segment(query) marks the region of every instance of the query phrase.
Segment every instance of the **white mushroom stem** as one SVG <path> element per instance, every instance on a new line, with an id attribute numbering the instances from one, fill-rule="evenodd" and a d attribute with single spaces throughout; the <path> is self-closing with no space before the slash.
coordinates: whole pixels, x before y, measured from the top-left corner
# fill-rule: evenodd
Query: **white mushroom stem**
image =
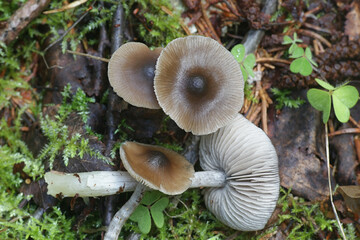
<path id="1" fill-rule="evenodd" d="M 50 171 L 45 174 L 45 180 L 48 185 L 48 194 L 56 197 L 57 195 L 63 197 L 72 197 L 77 194 L 80 197 L 92 197 L 112 195 L 124 192 L 134 191 L 138 183 L 135 179 L 130 176 L 127 172 L 121 171 L 98 171 L 78 173 L 66 173 L 54 171 Z M 226 177 L 224 172 L 220 171 L 201 171 L 195 173 L 190 188 L 209 187 L 221 187 L 225 185 Z"/>
<path id="2" fill-rule="evenodd" d="M 122 228 L 126 221 L 131 215 L 135 210 L 140 203 L 141 200 L 147 187 L 140 183 L 138 183 L 136 187 L 134 192 L 130 198 L 121 208 L 114 216 L 110 223 L 105 235 L 104 240 L 111 240 L 118 239 L 118 237 Z"/>

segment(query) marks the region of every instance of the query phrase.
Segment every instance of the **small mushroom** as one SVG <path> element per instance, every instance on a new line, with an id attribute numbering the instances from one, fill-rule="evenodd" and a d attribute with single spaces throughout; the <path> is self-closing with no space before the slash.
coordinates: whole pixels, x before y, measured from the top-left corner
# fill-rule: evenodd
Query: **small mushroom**
<path id="1" fill-rule="evenodd" d="M 137 42 L 130 42 L 125 44 L 124 44 L 113 53 L 108 66 L 108 73 L 109 81 L 115 92 L 126 101 L 134 106 L 155 109 L 159 109 L 160 107 L 157 101 L 154 91 L 153 84 L 155 72 L 155 65 L 162 49 L 163 48 L 157 48 L 151 51 L 145 44 Z"/>
<path id="2" fill-rule="evenodd" d="M 226 182 L 223 187 L 213 188 L 208 188 L 204 190 L 205 203 L 207 207 L 220 221 L 234 229 L 245 231 L 253 231 L 263 229 L 275 208 L 279 192 L 279 185 L 278 160 L 276 152 L 270 140 L 264 132 L 249 121 L 246 118 L 239 114 L 233 122 L 214 133 L 206 136 L 202 136 L 200 142 L 200 164 L 203 169 L 207 171 L 224 171 L 226 176 Z"/>
<path id="3" fill-rule="evenodd" d="M 228 50 L 216 41 L 210 38 L 201 36 L 187 36 L 189 37 L 179 38 L 172 41 L 163 49 L 157 61 L 154 82 L 155 93 L 159 104 L 165 113 L 169 115 L 177 124 L 181 128 L 196 135 L 202 135 L 211 133 L 224 126 L 234 119 L 241 108 L 243 104 L 243 89 L 244 83 L 239 64 Z"/>
<path id="4" fill-rule="evenodd" d="M 163 147 L 132 142 L 126 142 L 121 145 L 120 152 L 120 156 L 125 167 L 129 174 L 138 181 L 154 189 L 169 195 L 174 195 L 179 194 L 188 189 L 191 184 L 191 179 L 194 175 L 194 170 L 193 165 L 188 162 L 182 155 Z"/>

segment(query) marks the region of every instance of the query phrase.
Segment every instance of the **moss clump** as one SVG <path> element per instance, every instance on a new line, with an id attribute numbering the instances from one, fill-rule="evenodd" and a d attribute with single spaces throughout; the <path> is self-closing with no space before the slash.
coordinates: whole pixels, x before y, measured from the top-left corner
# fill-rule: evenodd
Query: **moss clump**
<path id="1" fill-rule="evenodd" d="M 164 47 L 171 41 L 176 38 L 186 36 L 181 26 L 180 21 L 181 23 L 180 13 L 175 10 L 172 10 L 172 15 L 170 15 L 164 11 L 165 8 L 171 10 L 172 6 L 170 5 L 169 1 L 163 0 L 156 1 L 152 0 L 131 0 L 124 8 L 126 12 L 127 16 L 131 17 L 132 21 L 136 21 L 136 30 L 140 38 L 139 40 L 146 42 L 148 46 L 152 46 L 156 47 L 160 46 Z"/>

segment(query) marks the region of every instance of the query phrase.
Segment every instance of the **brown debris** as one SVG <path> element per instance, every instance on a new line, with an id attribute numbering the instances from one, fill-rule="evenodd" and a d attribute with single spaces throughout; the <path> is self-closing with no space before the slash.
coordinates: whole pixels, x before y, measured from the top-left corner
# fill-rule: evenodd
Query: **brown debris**
<path id="1" fill-rule="evenodd" d="M 351 40 L 355 40 L 355 39 L 360 37 L 360 2 L 355 0 L 354 0 L 352 4 L 351 3 L 352 9 L 346 16 L 345 29 L 345 34 L 350 37 L 348 38 Z"/>

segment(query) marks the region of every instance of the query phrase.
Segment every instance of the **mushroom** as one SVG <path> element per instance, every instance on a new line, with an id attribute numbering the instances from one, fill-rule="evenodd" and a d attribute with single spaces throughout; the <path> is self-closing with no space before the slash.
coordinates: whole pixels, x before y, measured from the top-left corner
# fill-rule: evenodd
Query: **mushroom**
<path id="1" fill-rule="evenodd" d="M 252 231 L 264 228 L 276 205 L 279 193 L 278 159 L 274 148 L 270 140 L 262 130 L 254 125 L 239 113 L 234 120 L 228 125 L 211 134 L 201 137 L 200 144 L 200 164 L 204 171 L 195 172 L 188 186 L 188 179 L 183 180 L 189 188 L 204 187 L 205 205 L 221 222 L 232 228 L 243 231 Z M 174 154 L 171 150 L 160 151 L 158 147 L 154 146 L 145 150 L 139 149 L 142 144 L 128 142 L 121 147 L 121 157 L 128 172 L 87 172 L 74 174 L 67 173 L 49 172 L 45 174 L 45 179 L 48 185 L 48 194 L 55 196 L 61 192 L 62 196 L 74 196 L 78 193 L 79 197 L 110 195 L 126 191 L 134 191 L 137 183 L 135 179 L 131 179 L 129 167 L 134 168 L 139 164 L 126 163 L 124 155 L 134 155 L 130 161 L 138 161 L 134 158 L 142 159 L 150 166 L 144 167 L 150 171 L 153 166 L 163 165 L 164 154 L 167 160 Z M 191 168 L 187 163 L 169 163 L 171 170 L 158 171 L 158 174 L 163 173 L 168 176 L 173 170 Z M 156 184 L 147 184 L 155 189 L 164 190 L 169 185 Z M 162 153 L 151 154 L 152 148 Z M 186 186 L 182 186 L 178 193 L 186 190 Z M 177 177 L 172 178 L 166 182 L 176 181 Z M 172 194 L 177 194 L 172 190 L 166 190 Z M 154 174 L 146 174 L 154 178 Z M 68 185 L 68 189 L 62 187 Z M 150 156 L 150 158 L 143 157 Z"/>
<path id="2" fill-rule="evenodd" d="M 270 140 L 264 132 L 249 121 L 246 118 L 239 114 L 233 122 L 223 128 L 219 129 L 216 133 L 201 137 L 200 143 L 200 150 L 199 155 L 201 168 L 208 171 L 219 171 L 220 168 L 226 173 L 226 182 L 225 186 L 217 188 L 209 188 L 204 190 L 205 203 L 207 207 L 220 221 L 234 229 L 245 231 L 253 231 L 263 229 L 275 208 L 279 193 L 279 186 L 278 159 L 275 149 Z"/>
<path id="3" fill-rule="evenodd" d="M 190 177 L 191 179 L 194 174 L 194 166 L 186 160 L 183 156 L 173 151 L 163 147 L 138 143 L 132 142 L 126 142 L 121 145 L 120 151 L 120 155 L 123 164 L 131 176 L 145 185 L 169 195 L 174 195 L 182 193 L 190 187 L 191 183 Z"/>
<path id="4" fill-rule="evenodd" d="M 177 124 L 181 128 L 196 135 L 203 135 L 211 133 L 224 126 L 234 119 L 241 108 L 243 104 L 243 92 L 244 82 L 239 64 L 228 50 L 216 41 L 210 38 L 201 36 L 187 36 L 189 37 L 179 38 L 172 41 L 163 49 L 157 61 L 154 82 L 155 93 L 159 104 L 165 113 L 169 115 Z"/>
<path id="5" fill-rule="evenodd" d="M 155 72 L 155 65 L 162 49 L 163 48 L 157 48 L 151 51 L 145 44 L 137 42 L 129 42 L 124 44 L 114 52 L 110 59 L 108 67 L 108 75 L 110 84 L 116 93 L 126 101 L 134 106 L 155 109 L 159 109 L 160 107 L 157 101 L 154 91 L 153 84 Z"/>

